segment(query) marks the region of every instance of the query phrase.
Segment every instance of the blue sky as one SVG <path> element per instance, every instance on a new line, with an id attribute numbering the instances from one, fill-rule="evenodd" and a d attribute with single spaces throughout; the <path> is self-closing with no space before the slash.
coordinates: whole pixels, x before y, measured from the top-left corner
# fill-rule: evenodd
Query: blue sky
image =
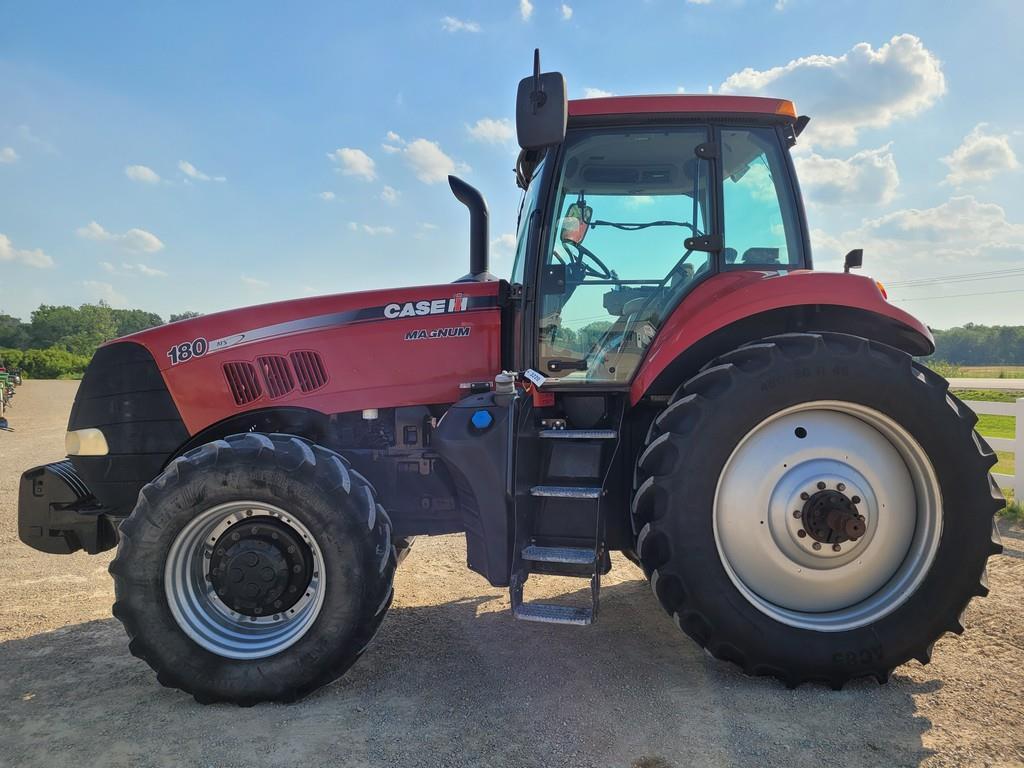
<path id="1" fill-rule="evenodd" d="M 865 271 L 891 283 L 893 299 L 937 328 L 967 322 L 1024 324 L 1024 106 L 1017 79 L 1024 68 L 1024 5 L 1014 1 L 973 3 L 780 0 L 652 0 L 645 2 L 510 0 L 426 3 L 58 3 L 0 1 L 0 310 L 26 318 L 39 303 L 107 302 L 160 312 L 208 311 L 303 295 L 452 280 L 466 271 L 469 221 L 442 179 L 453 169 L 486 193 L 492 210 L 493 272 L 508 274 L 518 194 L 511 175 L 516 149 L 510 128 L 516 83 L 529 71 L 533 46 L 540 46 L 545 67 L 565 72 L 573 98 L 596 93 L 745 92 L 792 98 L 813 120 L 796 152 L 819 267 L 835 269 L 846 249 L 865 247 Z M 999 277 L 906 285 L 907 280 L 998 272 Z"/>

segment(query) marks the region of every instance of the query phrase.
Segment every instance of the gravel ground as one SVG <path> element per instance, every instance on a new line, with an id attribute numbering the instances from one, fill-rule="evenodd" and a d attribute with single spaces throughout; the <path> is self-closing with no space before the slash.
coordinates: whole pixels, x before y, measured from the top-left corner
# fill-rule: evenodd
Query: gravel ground
<path id="1" fill-rule="evenodd" d="M 629 766 L 660 767 L 779 765 L 787 766 L 1024 765 L 1024 530 L 1003 529 L 1006 554 L 990 562 L 991 597 L 973 602 L 966 615 L 967 634 L 939 641 L 932 665 L 907 664 L 884 686 L 863 680 L 837 693 L 814 685 L 791 691 L 768 679 L 750 679 L 705 655 L 662 614 L 638 570 L 620 557 L 604 585 L 601 622 L 588 629 L 512 622 L 506 595 L 465 569 L 462 537 L 420 538 L 397 574 L 395 603 L 374 645 L 344 679 L 293 706 L 201 707 L 185 694 L 160 688 L 148 667 L 128 654 L 124 633 L 109 612 L 113 595 L 106 569 L 110 556 L 46 556 L 19 544 L 16 533 L 16 484 L 23 469 L 59 458 L 75 382 L 32 381 L 20 388 L 10 417 L 13 432 L 0 432 L 0 561 L 7 566 L 0 582 L 0 766 L 155 765 L 242 766 Z M 579 581 L 544 581 L 551 595 L 578 589 Z M 546 592 L 531 582 L 531 596 Z"/>

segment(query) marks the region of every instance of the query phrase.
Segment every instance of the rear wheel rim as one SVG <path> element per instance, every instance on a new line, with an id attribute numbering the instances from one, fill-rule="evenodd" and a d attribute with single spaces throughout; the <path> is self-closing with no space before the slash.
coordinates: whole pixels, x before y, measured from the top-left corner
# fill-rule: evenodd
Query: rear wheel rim
<path id="1" fill-rule="evenodd" d="M 731 581 L 753 606 L 776 621 L 803 629 L 831 632 L 849 630 L 877 622 L 907 600 L 929 572 L 942 532 L 941 492 L 933 467 L 921 445 L 893 419 L 867 406 L 843 401 L 815 401 L 787 408 L 756 425 L 737 445 L 720 474 L 714 505 L 714 532 L 720 559 Z"/>
<path id="2" fill-rule="evenodd" d="M 323 604 L 326 586 L 322 551 L 309 529 L 283 509 L 263 502 L 237 501 L 218 505 L 200 513 L 179 532 L 170 546 L 165 566 L 165 592 L 169 608 L 182 631 L 203 648 L 219 656 L 234 659 L 260 659 L 278 654 L 300 640 L 315 623 Z M 232 576 L 245 587 L 250 574 L 235 566 L 228 575 L 224 561 L 233 564 L 246 557 L 251 558 L 257 582 L 263 581 L 276 590 L 241 604 L 233 592 Z M 253 551 L 232 552 L 230 546 L 244 546 L 249 542 Z M 217 573 L 211 572 L 211 561 L 220 567 Z M 266 552 L 263 563 L 259 561 L 260 548 Z M 261 570 L 267 573 L 266 579 L 258 579 Z M 266 520 L 263 532 L 259 528 L 260 520 Z M 265 585 L 252 584 L 257 592 Z"/>

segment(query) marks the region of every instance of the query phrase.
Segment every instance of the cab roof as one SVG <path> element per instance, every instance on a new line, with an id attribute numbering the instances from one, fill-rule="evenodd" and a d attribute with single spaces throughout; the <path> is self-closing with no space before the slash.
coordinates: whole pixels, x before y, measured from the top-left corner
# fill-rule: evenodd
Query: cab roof
<path id="1" fill-rule="evenodd" d="M 569 118 L 647 114 L 692 114 L 699 115 L 720 113 L 772 116 L 795 121 L 797 116 L 793 102 L 789 100 L 761 97 L 705 94 L 670 94 L 662 95 L 618 96 L 572 100 L 568 102 Z"/>

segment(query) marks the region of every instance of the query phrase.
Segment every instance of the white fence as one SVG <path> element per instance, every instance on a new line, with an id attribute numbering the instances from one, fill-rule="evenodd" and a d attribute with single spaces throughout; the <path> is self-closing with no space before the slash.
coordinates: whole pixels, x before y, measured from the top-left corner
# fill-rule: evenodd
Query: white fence
<path id="1" fill-rule="evenodd" d="M 1024 398 L 1019 398 L 1014 402 L 964 401 L 968 406 L 978 414 L 1016 417 L 1014 438 L 998 438 L 985 436 L 985 439 L 994 450 L 1012 452 L 1015 460 L 1015 475 L 1010 475 L 994 473 L 994 477 L 1001 488 L 1013 489 L 1018 498 L 1024 495 Z"/>

